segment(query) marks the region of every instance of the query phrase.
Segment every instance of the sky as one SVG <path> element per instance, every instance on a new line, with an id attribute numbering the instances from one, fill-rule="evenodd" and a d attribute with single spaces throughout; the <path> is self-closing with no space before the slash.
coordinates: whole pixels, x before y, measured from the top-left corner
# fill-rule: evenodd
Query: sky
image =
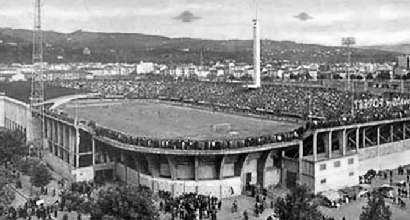
<path id="1" fill-rule="evenodd" d="M 263 39 L 294 41 L 300 43 L 312 43 L 335 46 L 340 45 L 342 37 L 355 37 L 357 46 L 362 46 L 386 44 L 410 43 L 410 0 L 42 0 L 42 29 L 68 33 L 81 29 L 85 31 L 137 33 L 160 35 L 171 37 L 188 37 L 210 39 L 252 39 L 252 19 L 255 15 L 256 7 L 258 12 L 257 16 L 260 20 L 260 32 Z M 0 0 L 0 27 L 31 29 L 34 7 L 34 0 Z M 188 22 L 175 18 L 185 11 L 189 11 L 198 18 Z M 313 18 L 303 21 L 294 17 L 301 13 L 305 13 Z"/>

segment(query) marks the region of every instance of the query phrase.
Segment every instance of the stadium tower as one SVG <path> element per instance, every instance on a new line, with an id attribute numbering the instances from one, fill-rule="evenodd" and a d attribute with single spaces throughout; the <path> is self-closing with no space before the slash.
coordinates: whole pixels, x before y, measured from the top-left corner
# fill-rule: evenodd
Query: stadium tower
<path id="1" fill-rule="evenodd" d="M 254 73 L 253 80 L 253 84 L 248 86 L 248 88 L 255 89 L 260 88 L 261 86 L 261 82 L 260 63 L 260 43 L 259 24 L 258 19 L 257 6 L 255 2 L 255 17 L 252 21 L 253 27 L 253 63 Z"/>
<path id="2" fill-rule="evenodd" d="M 44 141 L 44 107 L 43 103 L 44 99 L 44 89 L 43 62 L 43 39 L 41 27 L 41 0 L 35 0 L 34 11 L 33 41 L 32 62 L 33 66 L 30 102 L 31 111 L 32 115 L 37 117 L 37 122 L 39 134 L 37 139 L 39 146 L 35 146 L 42 148 Z"/>

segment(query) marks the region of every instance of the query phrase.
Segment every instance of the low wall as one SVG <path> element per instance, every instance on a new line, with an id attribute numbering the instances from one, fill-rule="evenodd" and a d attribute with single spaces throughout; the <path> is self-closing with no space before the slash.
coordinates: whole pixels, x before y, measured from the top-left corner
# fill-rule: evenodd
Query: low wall
<path id="1" fill-rule="evenodd" d="M 403 141 L 395 142 L 367 148 L 359 150 L 359 160 L 360 164 L 358 173 L 361 175 L 365 174 L 368 170 L 372 169 L 377 170 L 394 169 L 398 167 L 398 166 L 410 164 L 410 140 Z"/>
<path id="2" fill-rule="evenodd" d="M 196 192 L 200 194 L 214 196 L 220 198 L 227 198 L 235 196 L 239 196 L 241 194 L 242 188 L 240 177 L 227 178 L 222 180 L 205 180 L 195 181 L 191 180 L 187 181 L 166 179 L 167 178 L 154 178 L 150 176 L 145 174 L 141 174 L 134 170 L 130 168 L 126 167 L 122 164 L 116 163 L 116 174 L 119 179 L 124 182 L 128 184 L 132 184 L 138 185 L 139 182 L 142 185 L 150 187 L 154 192 L 161 190 L 170 191 L 174 196 L 178 196 L 184 194 L 182 193 Z"/>
<path id="3" fill-rule="evenodd" d="M 45 152 L 43 158 L 46 163 L 51 166 L 51 168 L 55 171 L 60 175 L 64 177 L 65 179 L 74 180 L 74 178 L 71 172 L 70 171 L 71 169 L 69 164 L 59 158 L 55 156 L 51 153 L 49 152 Z"/>
<path id="4" fill-rule="evenodd" d="M 93 181 L 94 179 L 94 171 L 93 167 L 85 167 L 83 168 L 79 168 L 72 171 L 72 173 L 73 177 L 76 182 L 87 181 Z"/>
<path id="5" fill-rule="evenodd" d="M 5 110 L 5 98 L 4 93 L 0 93 L 0 127 L 4 127 L 6 126 L 5 123 L 5 115 L 6 117 Z"/>

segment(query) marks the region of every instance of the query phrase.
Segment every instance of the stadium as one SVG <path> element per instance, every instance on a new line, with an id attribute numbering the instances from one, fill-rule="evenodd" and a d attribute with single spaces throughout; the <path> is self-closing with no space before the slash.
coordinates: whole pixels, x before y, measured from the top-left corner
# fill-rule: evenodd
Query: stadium
<path id="1" fill-rule="evenodd" d="M 175 195 L 192 192 L 224 198 L 234 196 L 259 188 L 271 189 L 277 186 L 290 188 L 298 184 L 307 184 L 315 193 L 359 184 L 359 177 L 371 169 L 380 170 L 392 169 L 408 163 L 407 159 L 410 155 L 409 102 L 407 95 L 391 91 L 368 91 L 352 94 L 341 87 L 331 87 L 327 85 L 265 84 L 258 90 L 244 89 L 242 85 L 233 83 L 217 83 L 194 81 L 160 81 L 147 78 L 137 81 L 70 81 L 56 82 L 54 86 L 65 91 L 60 96 L 57 92 L 44 103 L 47 108 L 45 116 L 45 141 L 41 156 L 55 170 L 69 180 L 78 181 L 118 179 L 128 184 L 145 185 L 156 191 L 168 191 Z M 0 98 L 1 126 L 22 130 L 34 144 L 40 132 L 36 129 L 37 119 L 31 115 L 29 105 L 11 90 Z M 362 88 L 370 88 L 368 84 Z"/>

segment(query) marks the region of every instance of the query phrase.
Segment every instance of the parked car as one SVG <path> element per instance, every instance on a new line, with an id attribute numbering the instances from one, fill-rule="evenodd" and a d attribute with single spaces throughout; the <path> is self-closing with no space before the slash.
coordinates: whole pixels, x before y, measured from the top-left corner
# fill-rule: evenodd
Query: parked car
<path id="1" fill-rule="evenodd" d="M 359 197 L 367 197 L 370 193 L 371 192 L 367 189 L 364 188 L 360 190 L 357 195 Z"/>
<path id="2" fill-rule="evenodd" d="M 369 189 L 368 189 L 365 187 L 359 185 L 357 186 L 348 187 L 339 190 L 343 195 L 344 197 L 348 197 L 350 201 L 351 200 L 360 197 L 364 197 L 368 195 L 370 193 Z"/>
<path id="3" fill-rule="evenodd" d="M 395 191 L 393 187 L 389 186 L 383 186 L 381 187 L 380 187 L 376 190 L 380 193 L 385 197 L 388 198 L 393 198 L 395 195 Z"/>
<path id="4" fill-rule="evenodd" d="M 322 199 L 321 200 L 321 205 L 329 207 L 336 207 L 340 206 L 343 196 L 341 192 L 334 190 L 329 190 L 327 191 L 326 191 L 319 193 L 318 198 Z"/>

